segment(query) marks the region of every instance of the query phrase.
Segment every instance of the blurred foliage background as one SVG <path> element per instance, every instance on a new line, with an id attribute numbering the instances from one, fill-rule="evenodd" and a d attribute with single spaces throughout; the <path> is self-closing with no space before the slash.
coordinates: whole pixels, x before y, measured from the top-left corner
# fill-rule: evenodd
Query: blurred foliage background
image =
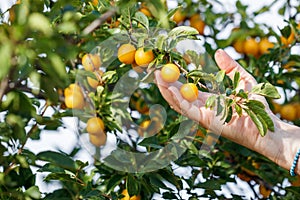
<path id="1" fill-rule="evenodd" d="M 283 4 L 278 4 L 276 0 L 252 12 L 248 11 L 248 6 L 241 1 L 237 1 L 230 11 L 222 10 L 222 1 L 212 0 L 145 1 L 71 0 L 35 0 L 20 0 L 7 10 L 1 10 L 0 25 L 0 167 L 0 199 L 130 199 L 149 199 L 159 196 L 164 199 L 224 199 L 228 198 L 237 199 L 261 198 L 278 199 L 300 199 L 300 177 L 290 178 L 288 171 L 284 170 L 260 155 L 223 138 L 214 139 L 210 132 L 199 126 L 196 137 L 191 139 L 187 149 L 178 159 L 161 169 L 145 173 L 127 173 L 110 168 L 97 159 L 91 164 L 74 158 L 83 148 L 79 138 L 86 136 L 85 124 L 92 115 L 96 115 L 104 121 L 105 132 L 116 136 L 116 144 L 119 148 L 138 153 L 142 145 L 150 152 L 160 148 L 175 134 L 182 119 L 165 101 L 154 84 L 149 84 L 136 90 L 129 100 L 130 112 L 119 110 L 111 110 L 111 102 L 123 103 L 121 98 L 112 95 L 112 89 L 124 73 L 140 70 L 130 64 L 121 63 L 117 58 L 111 60 L 111 48 L 115 54 L 120 41 L 126 44 L 131 38 L 118 38 L 120 33 L 130 33 L 135 28 L 150 29 L 150 27 L 171 29 L 182 25 L 194 27 L 198 32 L 197 37 L 207 53 L 212 56 L 219 47 L 233 53 L 240 64 L 260 82 L 268 82 L 276 86 L 283 93 L 283 98 L 276 102 L 269 100 L 271 108 L 281 118 L 300 127 L 300 49 L 300 5 L 299 1 L 288 0 Z M 31 146 L 25 146 L 29 140 L 40 141 L 41 135 L 64 128 L 63 119 L 74 116 L 80 120 L 77 124 L 79 128 L 78 143 L 71 152 L 55 151 L 45 151 L 35 154 Z M 94 89 L 86 82 L 86 77 L 97 79 L 93 73 L 83 69 L 82 57 L 89 53 L 100 55 L 101 63 L 106 69 Z M 158 103 L 163 106 L 168 117 L 165 125 L 158 134 L 140 141 L 139 131 L 149 133 L 159 124 L 160 118 L 149 120 L 149 107 Z M 72 92 L 71 104 L 82 98 L 78 108 L 90 99 L 96 108 L 96 114 L 88 107 L 83 114 L 79 109 L 68 106 L 65 90 L 79 78 L 84 81 L 80 83 L 83 88 L 75 98 Z M 274 9 L 276 5 L 278 15 L 285 20 L 285 26 L 275 29 L 267 22 L 273 19 L 267 19 L 262 23 L 255 20 Z M 52 191 L 41 191 L 42 186 L 36 184 L 37 173 L 44 173 L 44 184 L 59 184 L 58 188 Z M 180 55 L 178 60 L 186 63 L 190 60 L 202 66 L 214 65 L 204 58 Z M 132 134 L 125 134 L 129 128 L 124 121 L 130 117 L 143 128 Z M 115 38 L 116 45 L 104 50 L 94 49 L 109 38 Z M 216 143 L 211 152 L 199 151 L 204 138 L 207 142 Z M 249 194 L 238 192 L 241 180 L 247 185 Z M 122 114 L 123 126 L 119 124 L 113 116 L 116 112 Z M 95 157 L 99 156 L 99 147 L 95 147 Z M 168 7 L 170 3 L 178 7 Z M 177 173 L 180 168 L 185 173 Z M 175 60 L 177 54 L 171 55 Z M 141 75 L 146 72 L 142 68 Z M 139 47 L 145 44 L 137 43 Z"/>

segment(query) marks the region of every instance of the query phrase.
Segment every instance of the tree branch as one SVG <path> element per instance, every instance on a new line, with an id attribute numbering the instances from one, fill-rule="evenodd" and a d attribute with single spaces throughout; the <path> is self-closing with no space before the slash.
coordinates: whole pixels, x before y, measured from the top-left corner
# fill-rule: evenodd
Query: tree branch
<path id="1" fill-rule="evenodd" d="M 90 24 L 83 30 L 83 35 L 87 35 L 93 31 L 109 18 L 113 16 L 116 12 L 116 11 L 115 7 L 114 9 L 109 10 L 103 14 L 100 16 L 102 17 L 100 17 L 95 20 Z"/>

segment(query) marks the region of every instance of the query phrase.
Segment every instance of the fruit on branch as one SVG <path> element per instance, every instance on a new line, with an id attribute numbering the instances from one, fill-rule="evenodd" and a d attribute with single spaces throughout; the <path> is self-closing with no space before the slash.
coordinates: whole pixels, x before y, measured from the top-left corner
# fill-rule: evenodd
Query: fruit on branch
<path id="1" fill-rule="evenodd" d="M 172 83 L 178 80 L 180 76 L 180 71 L 178 67 L 175 64 L 169 63 L 165 65 L 164 65 L 161 70 L 161 76 L 164 81 L 168 83 Z"/>
<path id="2" fill-rule="evenodd" d="M 180 89 L 180 92 L 184 99 L 185 99 L 190 102 L 191 102 L 195 101 L 198 97 L 199 92 L 197 86 L 193 83 L 185 83 L 187 84 L 183 84 Z"/>
<path id="3" fill-rule="evenodd" d="M 65 104 L 67 108 L 74 109 L 81 109 L 84 107 L 85 103 L 83 94 L 79 85 L 75 84 L 70 84 L 69 87 L 65 88 L 64 92 L 65 100 Z"/>
<path id="4" fill-rule="evenodd" d="M 87 124 L 86 129 L 89 134 L 94 135 L 99 135 L 104 134 L 104 127 L 105 129 L 104 122 L 98 117 L 94 117 L 90 118 L 87 122 Z"/>
<path id="5" fill-rule="evenodd" d="M 244 41 L 244 45 L 243 50 L 245 54 L 255 56 L 253 57 L 257 57 L 259 54 L 259 47 L 258 43 L 255 38 L 251 38 L 253 37 L 249 38 Z"/>
<path id="6" fill-rule="evenodd" d="M 103 76 L 103 71 L 99 70 L 95 70 L 97 71 L 94 71 L 94 75 L 96 76 L 96 79 L 95 79 L 91 77 L 87 77 L 87 81 L 90 86 L 95 89 L 99 85 L 101 78 L 102 74 Z"/>
<path id="7" fill-rule="evenodd" d="M 137 50 L 135 54 L 135 61 L 137 65 L 143 67 L 147 67 L 150 62 L 154 60 L 154 54 L 152 50 L 144 51 L 144 48 L 142 47 L 138 49 Z"/>
<path id="8" fill-rule="evenodd" d="M 136 49 L 133 45 L 128 43 L 129 44 L 124 44 L 119 47 L 118 52 L 118 58 L 122 63 L 129 64 L 133 64 L 135 60 L 135 57 Z"/>
<path id="9" fill-rule="evenodd" d="M 90 143 L 94 145 L 95 146 L 99 147 L 105 145 L 107 138 L 107 137 L 105 133 L 101 133 L 103 134 L 97 135 L 89 134 L 89 139 Z"/>
<path id="10" fill-rule="evenodd" d="M 89 71 L 93 71 L 98 70 L 101 65 L 101 63 L 100 56 L 96 54 L 92 54 L 88 53 L 90 54 L 85 54 L 82 58 L 82 64 L 85 70 Z"/>
<path id="11" fill-rule="evenodd" d="M 191 16 L 190 21 L 190 26 L 194 28 L 198 31 L 200 35 L 203 35 L 204 33 L 205 25 L 206 25 L 204 21 L 202 20 L 200 15 L 198 14 L 193 14 L 195 15 Z"/>
<path id="12" fill-rule="evenodd" d="M 125 196 L 120 200 L 140 200 L 141 199 L 140 195 L 137 196 L 135 195 L 131 197 L 129 195 L 127 189 L 125 189 L 121 192 L 123 193 L 121 194 Z"/>
<path id="13" fill-rule="evenodd" d="M 259 52 L 260 54 L 264 54 L 269 53 L 269 49 L 274 47 L 274 44 L 269 41 L 268 38 L 262 38 L 259 43 L 258 46 L 259 44 Z"/>
<path id="14" fill-rule="evenodd" d="M 186 15 L 183 13 L 181 9 L 178 9 L 174 14 L 172 17 L 172 20 L 177 24 L 181 23 L 182 22 L 186 19 Z"/>

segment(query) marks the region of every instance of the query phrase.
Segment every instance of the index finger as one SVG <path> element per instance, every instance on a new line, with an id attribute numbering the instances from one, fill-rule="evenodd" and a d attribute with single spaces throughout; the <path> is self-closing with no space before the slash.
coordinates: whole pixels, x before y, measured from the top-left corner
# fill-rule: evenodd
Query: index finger
<path id="1" fill-rule="evenodd" d="M 223 50 L 220 49 L 216 51 L 215 55 L 215 59 L 217 63 L 217 64 L 220 68 L 221 69 L 225 70 L 225 73 L 233 80 L 235 72 L 238 71 L 240 74 L 242 79 L 252 86 L 256 84 L 257 83 L 253 76 L 249 74 L 246 70 L 235 61 Z"/>

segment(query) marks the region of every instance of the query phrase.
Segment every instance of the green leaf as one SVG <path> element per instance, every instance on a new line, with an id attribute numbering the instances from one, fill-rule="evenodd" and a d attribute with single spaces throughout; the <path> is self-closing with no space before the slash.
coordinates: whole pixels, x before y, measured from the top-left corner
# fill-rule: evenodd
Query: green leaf
<path id="1" fill-rule="evenodd" d="M 69 157 L 68 156 L 61 153 L 56 152 L 52 151 L 46 151 L 42 152 L 37 155 L 37 159 L 44 161 L 47 161 L 53 164 L 54 165 L 73 171 L 75 170 L 75 162 Z"/>
<path id="2" fill-rule="evenodd" d="M 205 58 L 202 57 L 200 53 L 199 55 L 196 51 L 192 50 L 188 50 L 184 53 L 189 57 L 190 57 L 192 63 L 194 63 L 196 67 L 196 69 L 198 69 L 202 67 L 204 66 L 201 66 L 201 60 L 202 62 Z"/>
<path id="3" fill-rule="evenodd" d="M 39 169 L 38 168 L 38 172 L 46 172 L 59 173 L 63 173 L 64 171 L 64 169 L 60 167 L 58 167 L 54 165 L 50 164 L 52 163 L 48 163 L 46 164 Z"/>
<path id="4" fill-rule="evenodd" d="M 210 179 L 212 180 L 206 180 L 205 182 L 199 183 L 196 185 L 197 187 L 209 190 L 220 190 L 221 188 L 221 183 L 216 180 Z"/>
<path id="5" fill-rule="evenodd" d="M 140 12 L 136 12 L 134 17 L 132 18 L 135 20 L 139 23 L 140 23 L 147 29 L 149 29 L 149 21 L 147 17 L 144 13 Z"/>
<path id="6" fill-rule="evenodd" d="M 164 200 L 165 199 L 178 199 L 178 198 L 174 193 L 167 191 L 168 192 L 164 192 L 162 196 Z"/>
<path id="7" fill-rule="evenodd" d="M 253 112 L 259 116 L 263 122 L 267 124 L 267 128 L 272 131 L 274 132 L 274 124 L 271 118 L 265 110 L 265 105 L 259 101 L 255 100 L 250 100 L 244 104 L 247 106 L 249 106 L 247 107 L 253 111 L 251 112 Z"/>
<path id="8" fill-rule="evenodd" d="M 283 37 L 288 38 L 290 35 L 292 31 L 290 26 L 288 25 L 286 26 L 282 29 L 280 31 Z"/>
<path id="9" fill-rule="evenodd" d="M 155 46 L 158 50 L 162 51 L 164 49 L 165 45 L 165 44 L 167 37 L 166 35 L 161 34 L 157 36 L 157 38 Z"/>
<path id="10" fill-rule="evenodd" d="M 114 174 L 114 176 L 113 174 L 109 180 L 108 179 L 107 187 L 107 191 L 110 192 L 114 190 L 116 186 L 120 184 L 120 183 L 124 178 L 124 176 L 119 174 Z"/>
<path id="11" fill-rule="evenodd" d="M 41 80 L 41 74 L 36 72 L 37 71 L 34 71 L 30 73 L 29 77 L 33 85 L 32 89 L 32 93 L 36 95 L 39 94 L 41 85 L 40 86 Z"/>
<path id="12" fill-rule="evenodd" d="M 130 174 L 128 174 L 127 177 L 126 187 L 128 191 L 128 193 L 130 197 L 138 194 L 139 192 L 139 186 L 138 182 L 139 183 L 136 179 L 135 177 Z"/>
<path id="13" fill-rule="evenodd" d="M 248 106 L 254 107 L 265 108 L 265 105 L 261 102 L 257 100 L 248 100 L 246 103 L 247 107 Z"/>
<path id="14" fill-rule="evenodd" d="M 56 85 L 59 81 L 55 82 L 54 82 L 52 78 L 51 80 L 52 76 L 51 78 L 46 76 L 42 76 L 41 79 L 41 89 L 45 91 L 45 93 L 47 100 L 49 100 L 53 103 L 58 102 L 59 98 L 58 93 L 54 90 Z"/>
<path id="15" fill-rule="evenodd" d="M 61 119 L 56 118 L 52 117 L 37 117 L 36 119 L 39 124 L 42 125 L 47 125 L 44 128 L 44 130 L 57 130 L 61 125 L 62 127 L 62 123 Z"/>
<path id="16" fill-rule="evenodd" d="M 205 81 L 205 82 L 209 82 L 211 84 L 211 88 L 209 89 L 214 90 L 218 89 L 218 85 L 220 85 L 216 82 L 215 77 L 213 74 L 202 72 L 204 71 L 198 70 L 194 70 L 190 71 L 187 75 L 187 77 L 194 77 L 199 78 Z"/>
<path id="17" fill-rule="evenodd" d="M 102 76 L 102 80 L 105 81 L 112 79 L 116 74 L 116 72 L 114 71 L 109 71 L 105 72 Z"/>
<path id="18" fill-rule="evenodd" d="M 28 162 L 27 161 L 26 157 L 25 157 L 21 155 L 16 155 L 16 161 L 17 159 L 18 163 L 20 163 L 20 165 L 24 168 L 28 168 L 29 166 Z"/>
<path id="19" fill-rule="evenodd" d="M 167 15 L 168 17 L 168 19 L 172 17 L 176 12 L 177 10 L 181 8 L 182 7 L 177 7 L 169 10 Z"/>
<path id="20" fill-rule="evenodd" d="M 235 72 L 234 77 L 233 85 L 233 89 L 236 89 L 240 80 L 240 73 L 239 72 Z"/>
<path id="21" fill-rule="evenodd" d="M 21 143 L 23 143 L 26 139 L 25 123 L 21 116 L 13 114 L 8 114 L 6 118 L 5 123 L 11 128 L 7 129 L 12 132 L 12 135 L 9 136 L 12 137 L 12 138 L 20 140 Z"/>
<path id="22" fill-rule="evenodd" d="M 161 0 L 147 0 L 144 2 L 147 2 L 147 6 L 153 15 L 157 20 L 158 22 L 157 26 L 159 27 L 163 27 L 164 28 L 169 29 L 169 18 L 167 16 L 168 13 L 167 12 L 164 5 Z"/>
<path id="23" fill-rule="evenodd" d="M 285 188 L 287 192 L 288 191 L 290 193 L 296 194 L 295 195 L 296 197 L 300 197 L 300 194 L 299 187 L 295 186 L 290 186 Z"/>
<path id="24" fill-rule="evenodd" d="M 162 178 L 159 174 L 153 173 L 149 175 L 150 183 L 151 184 L 154 186 L 157 186 L 163 189 L 168 189 L 168 187 L 163 183 Z"/>
<path id="25" fill-rule="evenodd" d="M 57 190 L 56 190 L 51 193 L 47 194 L 45 198 L 43 199 L 46 200 L 68 200 L 73 199 L 70 192 L 68 191 L 70 190 L 64 189 L 59 189 Z"/>
<path id="26" fill-rule="evenodd" d="M 226 116 L 225 122 L 228 123 L 232 118 L 233 110 L 231 106 L 228 108 L 227 118 Z"/>
<path id="27" fill-rule="evenodd" d="M 198 34 L 198 32 L 195 28 L 187 26 L 180 26 L 178 27 L 177 27 L 171 30 L 168 34 L 169 37 L 174 37 L 174 38 L 186 36 L 193 36 Z"/>
<path id="28" fill-rule="evenodd" d="M 216 74 L 216 81 L 219 83 L 223 82 L 225 75 L 225 70 L 221 70 L 217 72 L 219 73 Z"/>
<path id="29" fill-rule="evenodd" d="M 246 10 L 248 6 L 242 4 L 241 1 L 236 1 L 236 6 L 238 10 L 238 13 L 240 13 L 243 19 L 244 18 L 246 18 L 244 17 L 248 14 L 246 14 Z"/>
<path id="30" fill-rule="evenodd" d="M 176 159 L 175 163 L 183 167 L 194 166 L 198 166 L 196 167 L 203 165 L 203 160 L 202 160 L 195 154 L 187 154 L 189 155 L 181 156 L 177 161 Z M 170 176 L 164 175 L 162 172 L 161 174 L 164 178 L 169 179 L 167 178 L 172 176 Z M 175 183 L 177 183 L 178 181 L 177 179 Z M 198 154 L 198 149 L 196 149 L 197 151 Z M 174 183 L 170 182 L 173 184 L 174 184 Z"/>
<path id="31" fill-rule="evenodd" d="M 60 33 L 65 34 L 76 34 L 77 30 L 77 26 L 76 26 L 75 22 L 71 22 L 67 21 L 68 22 L 64 22 L 57 27 Z"/>
<path id="32" fill-rule="evenodd" d="M 66 80 L 68 79 L 68 75 L 67 74 L 65 65 L 62 60 L 60 56 L 56 54 L 50 54 L 49 57 L 49 59 L 53 68 L 52 71 L 53 69 L 56 73 L 56 74 L 60 79 L 61 80 Z"/>
<path id="33" fill-rule="evenodd" d="M 213 96 L 208 97 L 206 101 L 205 106 L 207 108 L 211 108 L 215 106 L 215 102 L 217 97 L 216 95 L 211 95 Z"/>
<path id="34" fill-rule="evenodd" d="M 245 112 L 249 115 L 253 122 L 256 126 L 257 127 L 260 134 L 260 135 L 264 136 L 266 133 L 266 128 L 265 130 L 264 125 L 262 121 L 259 119 L 262 119 L 258 117 L 254 112 L 247 108 L 244 108 Z"/>
<path id="35" fill-rule="evenodd" d="M 285 3 L 284 6 L 278 10 L 278 14 L 280 15 L 284 15 L 286 8 Z"/>
<path id="36" fill-rule="evenodd" d="M 259 134 L 261 134 L 261 136 L 265 136 L 267 132 L 268 128 L 268 125 L 261 115 L 257 114 L 257 116 L 261 123 L 263 128 L 263 132 Z"/>
<path id="37" fill-rule="evenodd" d="M 268 83 L 261 83 L 259 84 L 254 86 L 251 91 L 252 93 L 260 95 L 271 98 L 277 99 L 281 98 L 281 97 L 278 91 L 277 90 L 272 84 Z"/>
<path id="38" fill-rule="evenodd" d="M 268 12 L 270 10 L 270 6 L 263 6 L 262 8 L 257 11 L 254 12 L 254 14 L 255 16 L 260 14 Z"/>
<path id="39" fill-rule="evenodd" d="M 29 17 L 28 22 L 29 26 L 32 30 L 33 31 L 39 31 L 43 33 L 43 34 L 47 36 L 51 36 L 53 32 L 51 25 L 47 17 L 40 13 L 32 13 Z"/>
<path id="40" fill-rule="evenodd" d="M 0 74 L 0 80 L 2 80 L 8 73 L 10 69 L 11 65 L 11 61 L 12 45 L 11 46 L 10 42 L 4 42 L 6 43 L 1 43 L 0 50 L 0 63 L 1 67 Z"/>
<path id="41" fill-rule="evenodd" d="M 161 145 L 157 137 L 156 136 L 152 136 L 150 137 L 144 138 L 140 143 L 139 141 L 138 145 L 146 147 L 149 147 L 157 149 L 161 149 L 164 147 L 162 146 Z"/>
<path id="42" fill-rule="evenodd" d="M 224 108 L 221 103 L 221 99 L 219 95 L 217 98 L 217 115 L 216 113 L 217 116 L 221 114 L 223 112 Z"/>
<path id="43" fill-rule="evenodd" d="M 241 88 L 237 94 L 237 96 L 245 99 L 248 99 L 248 94 L 242 89 Z"/>
<path id="44" fill-rule="evenodd" d="M 180 178 L 176 176 L 173 176 L 173 171 L 171 169 L 165 168 L 166 169 L 159 170 L 159 175 L 164 179 L 178 188 L 178 186 L 182 184 L 182 182 Z M 199 157 L 193 154 L 193 158 L 197 161 L 194 162 L 198 163 L 202 161 Z M 191 159 L 190 161 L 192 162 Z M 189 166 L 191 166 L 190 164 Z M 197 152 L 198 154 L 198 151 Z"/>
<path id="45" fill-rule="evenodd" d="M 98 190 L 94 190 L 91 186 L 91 188 L 86 188 L 85 190 L 81 190 L 80 194 L 84 195 L 83 196 L 83 199 L 96 200 L 107 200 L 107 198 L 103 196 L 102 197 L 102 192 Z M 113 198 L 113 197 L 112 195 L 112 199 L 115 199 L 117 198 Z"/>
<path id="46" fill-rule="evenodd" d="M 37 186 L 33 186 L 31 187 L 25 191 L 25 195 L 26 194 L 35 199 L 40 199 L 41 197 L 41 192 L 39 191 L 39 187 Z"/>
<path id="47" fill-rule="evenodd" d="M 236 104 L 235 105 L 235 110 L 240 117 L 242 114 L 242 109 L 240 105 Z"/>
<path id="48" fill-rule="evenodd" d="M 64 183 L 75 184 L 79 185 L 81 184 L 79 180 L 77 179 L 80 179 L 76 177 L 76 174 L 69 171 L 64 171 L 66 172 L 52 173 L 48 174 L 44 179 L 45 182 L 51 181 L 55 180 L 60 181 Z"/>

